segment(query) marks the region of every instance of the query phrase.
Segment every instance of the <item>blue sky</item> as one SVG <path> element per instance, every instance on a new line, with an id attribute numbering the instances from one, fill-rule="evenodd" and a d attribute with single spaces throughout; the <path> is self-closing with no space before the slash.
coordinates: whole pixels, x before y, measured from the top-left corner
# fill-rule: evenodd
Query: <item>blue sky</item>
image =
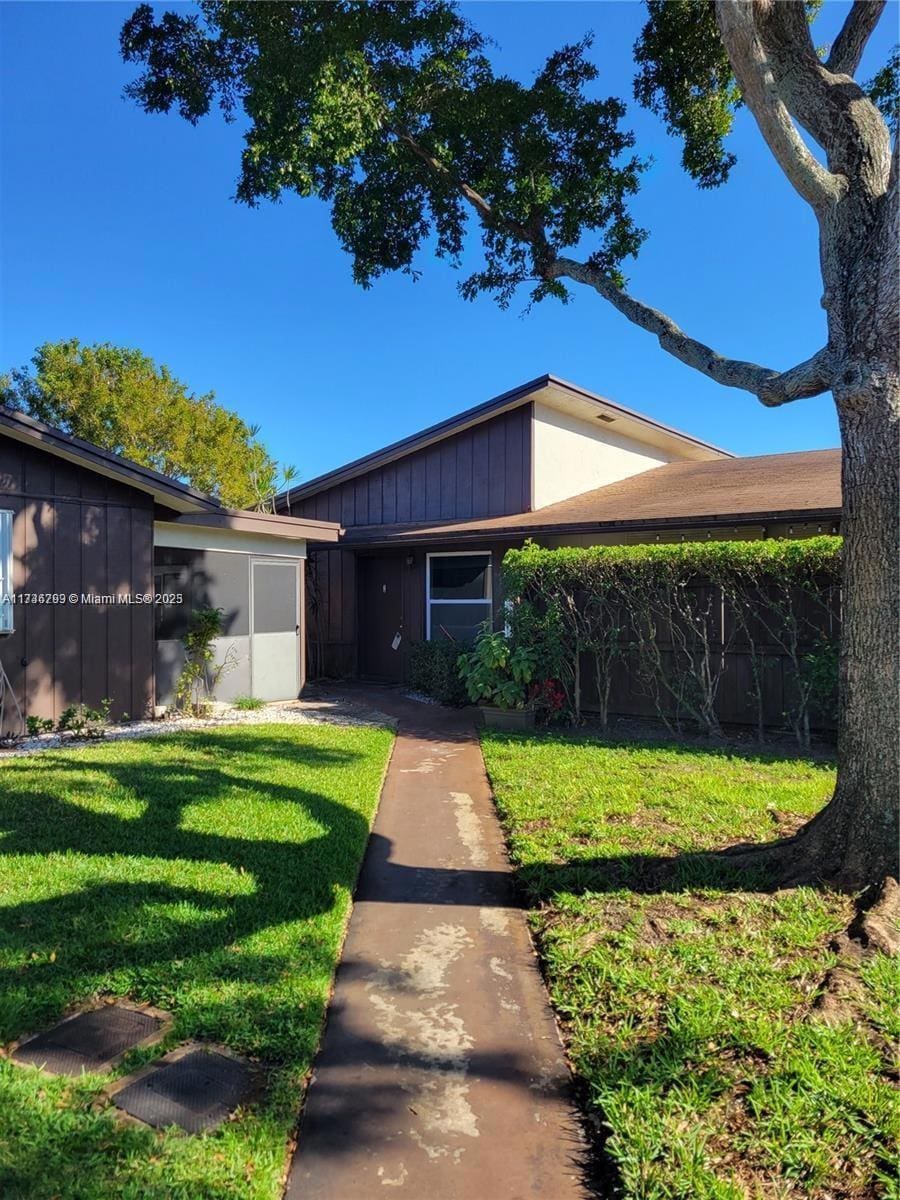
<path id="1" fill-rule="evenodd" d="M 2 91 L 0 369 L 23 364 L 41 341 L 70 337 L 140 347 L 198 391 L 214 390 L 221 402 L 259 425 L 271 452 L 310 477 L 547 371 L 743 454 L 837 445 L 837 431 L 830 399 L 816 399 L 769 412 L 744 393 L 723 389 L 666 356 L 652 339 L 588 293 L 566 308 L 549 301 L 524 318 L 517 307 L 503 314 L 486 297 L 471 305 L 458 298 L 452 268 L 426 259 L 421 282 L 391 276 L 366 293 L 354 286 L 322 204 L 293 197 L 252 211 L 232 202 L 241 143 L 239 130 L 213 117 L 193 128 L 175 115 L 148 117 L 120 95 L 132 72 L 118 58 L 117 37 L 130 3 L 35 3 L 0 4 Z M 740 161 L 727 188 L 702 193 L 680 172 L 679 149 L 652 116 L 631 104 L 629 114 L 643 153 L 655 156 L 633 211 L 653 234 L 630 271 L 631 289 L 722 352 L 783 369 L 816 350 L 824 339 L 814 220 L 775 167 L 748 116 L 740 117 L 733 145 Z M 551 49 L 593 28 L 605 92 L 631 98 L 631 50 L 644 16 L 639 3 L 507 2 L 465 5 L 472 19 L 496 41 L 501 68 L 526 80 Z M 891 47 L 893 22 L 887 19 L 871 45 L 862 71 L 874 72 Z M 817 24 L 816 41 L 828 41 L 849 5 L 831 2 Z"/>

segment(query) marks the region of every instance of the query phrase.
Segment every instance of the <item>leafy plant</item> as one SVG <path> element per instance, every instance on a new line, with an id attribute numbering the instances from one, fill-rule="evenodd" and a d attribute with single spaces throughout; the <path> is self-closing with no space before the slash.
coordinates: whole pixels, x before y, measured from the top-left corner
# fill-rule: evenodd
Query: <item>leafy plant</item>
<path id="1" fill-rule="evenodd" d="M 57 728 L 61 732 L 69 732 L 74 738 L 97 739 L 105 737 L 110 717 L 111 700 L 105 697 L 97 709 L 82 703 L 69 706 L 61 713 Z"/>
<path id="2" fill-rule="evenodd" d="M 584 702 L 584 681 L 593 675 L 596 705 L 604 725 L 611 702 L 613 672 L 621 663 L 667 725 L 679 730 L 685 720 L 713 735 L 719 734 L 719 689 L 736 655 L 744 659 L 749 675 L 748 701 L 754 706 L 761 741 L 767 716 L 772 721 L 769 671 L 782 668 L 787 702 L 783 718 L 802 746 L 809 745 L 811 712 L 830 720 L 834 714 L 836 635 L 841 575 L 840 538 L 823 536 L 807 539 L 543 549 L 532 543 L 506 554 L 503 571 L 513 644 L 528 646 L 541 666 L 536 675 L 560 680 L 569 713 L 577 721 Z"/>
<path id="3" fill-rule="evenodd" d="M 29 364 L 0 378 L 0 402 L 146 466 L 185 481 L 235 507 L 256 507 L 272 511 L 272 496 L 295 477 L 294 468 L 274 462 L 259 438 L 259 428 L 217 403 L 213 391 L 198 396 L 168 370 L 137 349 L 104 344 L 84 345 L 76 339 L 41 344 Z"/>
<path id="4" fill-rule="evenodd" d="M 818 640 L 812 650 L 804 656 L 804 663 L 809 684 L 810 698 L 810 706 L 814 711 L 831 720 L 836 720 L 838 712 L 839 694 L 839 644 L 836 639 L 823 637 Z"/>
<path id="5" fill-rule="evenodd" d="M 465 705 L 468 701 L 466 689 L 458 671 L 459 645 L 448 640 L 431 640 L 411 644 L 409 662 L 409 683 L 412 689 L 430 697 L 442 704 L 455 707 Z"/>
<path id="6" fill-rule="evenodd" d="M 532 683 L 529 689 L 529 702 L 543 717 L 549 723 L 555 721 L 564 713 L 567 701 L 565 690 L 559 681 L 552 679 L 548 679 Z"/>
<path id="7" fill-rule="evenodd" d="M 507 709 L 524 708 L 528 698 L 528 685 L 533 679 L 537 655 L 531 648 L 523 644 L 516 645 L 502 632 L 493 632 L 486 625 L 477 636 L 473 650 L 458 657 L 458 670 L 471 700 Z"/>
<path id="8" fill-rule="evenodd" d="M 242 711 L 255 711 L 264 707 L 264 702 L 257 697 L 246 695 L 242 695 L 235 698 L 233 702 L 233 707 Z"/>
<path id="9" fill-rule="evenodd" d="M 199 716 L 207 712 L 215 694 L 215 690 L 223 675 L 236 666 L 237 660 L 236 652 L 233 646 L 229 647 L 220 663 L 215 662 L 216 655 L 213 643 L 221 634 L 223 610 L 218 607 L 203 607 L 192 612 L 188 630 L 183 640 L 186 653 L 186 660 L 175 689 L 175 703 L 178 708 Z"/>
<path id="10" fill-rule="evenodd" d="M 52 719 L 33 716 L 28 716 L 25 722 L 28 736 L 35 737 L 43 733 L 51 732 L 54 727 L 54 723 Z"/>

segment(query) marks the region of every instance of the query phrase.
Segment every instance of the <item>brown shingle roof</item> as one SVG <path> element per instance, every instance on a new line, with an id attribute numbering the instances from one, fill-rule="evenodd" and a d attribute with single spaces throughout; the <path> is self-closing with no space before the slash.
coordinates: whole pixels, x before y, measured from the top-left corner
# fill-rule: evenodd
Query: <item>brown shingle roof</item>
<path id="1" fill-rule="evenodd" d="M 839 516 L 841 507 L 840 450 L 822 450 L 752 457 L 669 463 L 532 512 L 473 521 L 348 528 L 344 541 L 353 542 L 411 541 L 464 538 L 477 534 L 524 535 L 537 532 L 590 531 L 605 528 L 630 528 L 732 521 L 806 519 Z"/>

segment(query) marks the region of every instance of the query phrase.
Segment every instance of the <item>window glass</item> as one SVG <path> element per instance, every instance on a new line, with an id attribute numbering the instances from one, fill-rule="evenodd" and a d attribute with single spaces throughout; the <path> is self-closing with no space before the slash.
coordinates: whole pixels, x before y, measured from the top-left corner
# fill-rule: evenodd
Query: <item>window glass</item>
<path id="1" fill-rule="evenodd" d="M 13 563 L 12 556 L 12 536 L 13 510 L 0 510 L 0 633 L 11 633 L 13 629 L 12 578 Z"/>
<path id="2" fill-rule="evenodd" d="M 489 577 L 490 555 L 478 555 L 456 555 L 430 558 L 431 586 L 430 599 L 435 600 L 482 600 L 489 597 Z"/>
<path id="3" fill-rule="evenodd" d="M 491 595 L 491 557 L 489 553 L 436 555 L 429 558 L 427 604 L 429 637 L 434 640 L 444 639 L 464 643 L 471 643 L 485 622 L 490 622 L 492 614 Z"/>
<path id="4" fill-rule="evenodd" d="M 431 640 L 449 640 L 470 644 L 475 638 L 483 623 L 491 618 L 491 606 L 489 601 L 480 601 L 472 604 L 450 604 L 438 602 L 431 604 L 431 619 L 430 624 Z"/>

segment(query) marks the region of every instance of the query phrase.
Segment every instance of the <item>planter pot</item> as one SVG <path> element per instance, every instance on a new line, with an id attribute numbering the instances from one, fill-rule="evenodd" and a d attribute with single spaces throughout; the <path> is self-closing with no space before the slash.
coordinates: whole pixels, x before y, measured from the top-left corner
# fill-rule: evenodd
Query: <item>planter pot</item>
<path id="1" fill-rule="evenodd" d="M 493 706 L 483 705 L 481 711 L 483 715 L 484 723 L 487 727 L 508 731 L 523 731 L 533 729 L 535 722 L 535 709 L 506 709 Z"/>

